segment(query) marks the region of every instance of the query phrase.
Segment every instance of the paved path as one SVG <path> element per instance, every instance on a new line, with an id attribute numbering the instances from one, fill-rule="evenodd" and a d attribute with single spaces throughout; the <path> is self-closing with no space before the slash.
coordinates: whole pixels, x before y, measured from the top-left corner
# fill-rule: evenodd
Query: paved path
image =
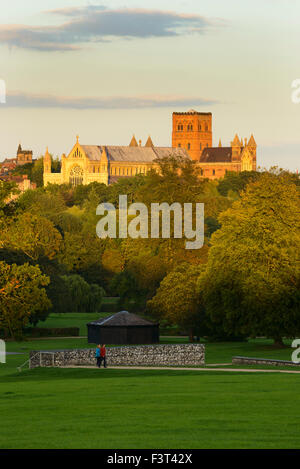
<path id="1" fill-rule="evenodd" d="M 169 370 L 176 371 L 180 370 L 185 371 L 204 371 L 237 372 L 242 372 L 253 373 L 257 372 L 264 373 L 278 373 L 299 374 L 300 371 L 288 370 L 279 370 L 273 369 L 275 370 L 265 369 L 252 369 L 218 368 L 199 368 L 177 367 L 145 367 L 139 366 L 141 367 L 131 366 L 112 366 L 108 369 L 113 369 L 136 370 Z M 73 368 L 96 369 L 96 366 L 85 366 L 66 366 L 61 368 Z"/>

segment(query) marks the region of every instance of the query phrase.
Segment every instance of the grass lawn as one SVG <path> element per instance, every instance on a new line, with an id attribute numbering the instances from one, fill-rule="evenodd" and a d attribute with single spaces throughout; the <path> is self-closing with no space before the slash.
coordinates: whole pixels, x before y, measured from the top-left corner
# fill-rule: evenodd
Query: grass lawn
<path id="1" fill-rule="evenodd" d="M 210 448 L 300 448 L 299 417 L 299 375 L 270 373 L 233 373 L 217 371 L 143 370 L 99 369 L 54 369 L 46 368 L 30 370 L 26 368 L 20 373 L 15 369 L 27 360 L 29 350 L 43 350 L 91 347 L 86 338 L 51 338 L 17 342 L 7 342 L 7 351 L 23 353 L 20 355 L 8 355 L 6 364 L 0 364 L 0 448 L 137 448 L 177 449 Z M 290 359 L 292 348 L 274 349 L 270 340 L 257 339 L 239 343 L 206 343 L 206 352 L 207 363 L 230 363 L 233 355 Z M 75 313 L 72 325 L 82 324 L 87 322 L 85 316 Z M 187 338 L 162 338 L 163 343 L 174 343 L 187 342 Z M 53 321 L 53 328 L 64 318 L 51 317 L 46 321 Z M 71 318 L 65 318 L 69 327 Z"/>
<path id="2" fill-rule="evenodd" d="M 87 328 L 86 324 L 92 321 L 97 320 L 101 317 L 105 317 L 112 313 L 65 313 L 61 314 L 57 313 L 51 313 L 45 321 L 39 321 L 36 327 L 43 328 L 58 328 L 79 327 L 80 329 L 79 336 L 87 336 Z"/>
<path id="3" fill-rule="evenodd" d="M 14 368 L 21 356 L 9 356 L 7 365 L 0 365 L 0 448 L 155 448 L 159 449 L 182 448 L 300 448 L 299 419 L 299 375 L 252 374 L 213 372 L 143 370 L 38 369 L 17 373 Z"/>

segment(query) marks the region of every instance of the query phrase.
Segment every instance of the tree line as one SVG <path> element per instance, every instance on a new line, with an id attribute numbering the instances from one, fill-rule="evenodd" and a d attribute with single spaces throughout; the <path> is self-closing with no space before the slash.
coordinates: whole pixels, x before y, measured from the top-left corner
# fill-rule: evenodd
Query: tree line
<path id="1" fill-rule="evenodd" d="M 97 183 L 72 187 L 68 185 L 50 185 L 27 191 L 8 204 L 4 201 L 15 188 L 12 183 L 0 182 L 0 279 L 0 329 L 13 336 L 20 335 L 26 326 L 45 319 L 50 312 L 99 311 L 104 294 L 119 297 L 119 307 L 146 314 L 164 324 L 175 325 L 188 332 L 191 338 L 202 335 L 221 340 L 261 335 L 272 338 L 279 345 L 284 337 L 295 337 L 300 331 L 300 258 L 300 234 L 299 175 L 275 168 L 254 172 L 228 173 L 219 181 L 210 181 L 201 177 L 195 163 L 172 156 L 158 161 L 161 170 L 120 180 L 109 186 Z M 102 202 L 111 202 L 118 208 L 119 195 L 127 194 L 128 203 L 142 202 L 148 206 L 153 202 L 205 203 L 205 241 L 202 249 L 189 251 L 185 249 L 185 239 L 99 239 L 96 235 L 96 225 L 99 220 L 95 208 Z"/>

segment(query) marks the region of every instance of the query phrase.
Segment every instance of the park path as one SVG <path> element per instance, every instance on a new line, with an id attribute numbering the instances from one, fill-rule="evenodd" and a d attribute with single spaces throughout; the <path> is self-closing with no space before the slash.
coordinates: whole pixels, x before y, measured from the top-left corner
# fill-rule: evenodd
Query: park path
<path id="1" fill-rule="evenodd" d="M 180 370 L 185 371 L 203 371 L 238 372 L 255 373 L 259 372 L 260 373 L 278 373 L 299 374 L 300 371 L 293 370 L 259 369 L 250 369 L 228 368 L 209 368 L 204 367 L 200 368 L 184 367 L 154 367 L 132 366 L 112 366 L 108 369 L 113 369 L 136 370 L 167 370 L 176 371 Z M 95 366 L 79 366 L 70 366 L 66 366 L 61 368 L 68 368 L 95 369 Z M 211 366 L 217 366 L 216 364 Z"/>

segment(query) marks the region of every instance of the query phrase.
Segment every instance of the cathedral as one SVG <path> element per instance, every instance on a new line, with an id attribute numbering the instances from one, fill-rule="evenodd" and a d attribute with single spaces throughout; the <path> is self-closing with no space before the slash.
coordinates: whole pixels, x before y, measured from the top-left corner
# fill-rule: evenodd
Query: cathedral
<path id="1" fill-rule="evenodd" d="M 155 160 L 171 155 L 178 155 L 196 161 L 200 169 L 201 176 L 210 179 L 218 179 L 224 177 L 227 171 L 235 171 L 235 172 L 256 170 L 256 143 L 252 134 L 249 140 L 240 140 L 236 134 L 229 147 L 223 147 L 220 140 L 218 147 L 212 147 L 212 114 L 191 110 L 183 113 L 173 112 L 172 147 L 155 147 L 150 136 L 144 146 L 133 137 L 129 146 L 84 145 L 79 142 L 79 137 L 68 155 L 63 154 L 61 158 L 61 173 L 51 173 L 51 158 L 47 148 L 44 158 L 44 185 L 69 183 L 74 186 L 81 184 L 88 184 L 95 181 L 108 185 L 124 177 L 129 177 L 138 174 L 145 174 L 150 170 L 156 168 L 157 164 Z"/>

